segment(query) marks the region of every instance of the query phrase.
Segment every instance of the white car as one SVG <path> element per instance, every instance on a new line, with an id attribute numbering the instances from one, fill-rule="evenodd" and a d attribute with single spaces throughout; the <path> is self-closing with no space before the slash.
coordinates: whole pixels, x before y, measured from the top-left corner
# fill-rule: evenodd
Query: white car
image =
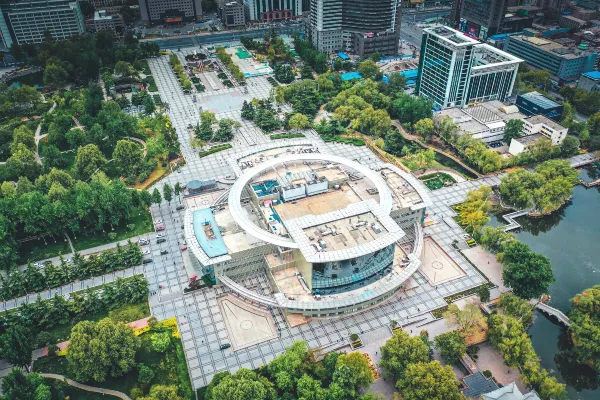
<path id="1" fill-rule="evenodd" d="M 150 250 L 146 250 L 141 253 L 144 255 L 149 255 L 150 254 Z"/>
<path id="2" fill-rule="evenodd" d="M 164 221 L 160 219 L 155 221 L 154 222 L 155 225 L 162 224 L 163 222 Z"/>
<path id="3" fill-rule="evenodd" d="M 160 238 L 162 238 L 166 236 L 166 234 L 164 233 L 160 233 L 155 237 Z"/>

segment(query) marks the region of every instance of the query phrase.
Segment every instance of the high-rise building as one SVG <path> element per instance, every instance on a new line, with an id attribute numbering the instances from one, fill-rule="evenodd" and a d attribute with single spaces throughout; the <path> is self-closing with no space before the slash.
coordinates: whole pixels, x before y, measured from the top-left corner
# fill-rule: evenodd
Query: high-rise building
<path id="1" fill-rule="evenodd" d="M 377 0 L 366 2 L 358 0 L 312 0 L 310 16 L 310 37 L 313 45 L 320 51 L 331 52 L 339 50 L 351 50 L 362 56 L 368 55 L 374 52 L 391 55 L 397 54 L 400 29 L 401 15 L 400 0 Z"/>
<path id="2" fill-rule="evenodd" d="M 140 10 L 142 19 L 145 23 L 156 24 L 169 24 L 193 21 L 202 15 L 202 11 L 201 0 L 139 0 Z"/>
<path id="3" fill-rule="evenodd" d="M 245 8 L 241 0 L 221 0 L 218 4 L 218 12 L 220 16 L 222 22 L 224 26 L 228 28 L 245 25 Z"/>
<path id="4" fill-rule="evenodd" d="M 34 0 L 32 1 L 8 1 L 0 2 L 0 29 L 2 45 L 6 50 L 14 43 L 22 44 L 27 43 L 39 43 L 43 41 L 45 32 L 49 32 L 54 39 L 64 39 L 73 35 L 84 32 L 85 26 L 83 16 L 77 2 L 72 0 Z"/>
<path id="5" fill-rule="evenodd" d="M 303 0 L 244 0 L 244 5 L 246 9 L 246 17 L 248 21 L 264 21 L 266 22 L 284 20 L 298 18 L 302 16 L 303 8 L 302 9 Z"/>
<path id="6" fill-rule="evenodd" d="M 435 26 L 423 30 L 423 37 L 421 45 L 419 72 L 416 88 L 416 93 L 432 100 L 435 106 L 441 109 L 452 107 L 461 107 L 477 102 L 493 100 L 504 101 L 511 95 L 518 69 L 518 65 L 522 60 L 493 47 L 470 38 L 458 31 L 444 26 Z"/>

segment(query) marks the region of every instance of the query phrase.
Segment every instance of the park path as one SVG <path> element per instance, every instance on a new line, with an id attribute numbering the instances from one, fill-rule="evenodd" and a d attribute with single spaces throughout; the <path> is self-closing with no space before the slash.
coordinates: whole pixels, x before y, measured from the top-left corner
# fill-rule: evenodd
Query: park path
<path id="1" fill-rule="evenodd" d="M 41 122 L 40 125 L 39 123 L 35 132 L 35 137 L 36 149 L 35 154 L 36 162 L 41 165 L 42 163 L 41 159 L 39 155 L 39 143 L 41 139 L 45 138 L 48 134 L 40 135 L 42 126 Z M 48 113 L 52 113 L 56 107 L 58 103 L 54 102 L 50 109 L 49 108 Z"/>
<path id="2" fill-rule="evenodd" d="M 143 147 L 143 157 L 146 157 L 147 152 L 147 148 L 146 143 L 144 140 L 134 137 L 128 137 L 129 140 L 134 141 L 140 143 Z"/>
<path id="3" fill-rule="evenodd" d="M 104 395 L 109 395 L 113 396 L 118 397 L 124 400 L 131 400 L 131 398 L 124 393 L 117 391 L 109 389 L 95 387 L 86 385 L 72 380 L 62 375 L 46 373 L 41 373 L 39 374 L 45 378 L 48 378 L 62 381 L 67 383 L 67 384 L 76 388 L 90 392 L 100 393 Z"/>
<path id="4" fill-rule="evenodd" d="M 414 141 L 422 147 L 425 148 L 430 149 L 453 160 L 467 170 L 475 175 L 479 178 L 484 176 L 467 165 L 453 155 L 428 144 L 422 142 L 418 136 L 407 133 L 402 126 L 398 120 L 392 120 L 392 124 L 399 130 L 405 139 L 412 141 Z"/>

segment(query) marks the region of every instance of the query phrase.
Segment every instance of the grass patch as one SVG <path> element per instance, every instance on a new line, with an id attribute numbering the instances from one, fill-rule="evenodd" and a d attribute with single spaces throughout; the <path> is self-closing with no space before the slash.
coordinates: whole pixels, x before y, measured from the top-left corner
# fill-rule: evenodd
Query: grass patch
<path id="1" fill-rule="evenodd" d="M 163 167 L 161 162 L 158 162 L 156 168 L 150 173 L 149 178 L 142 182 L 137 182 L 135 186 L 136 189 L 141 190 L 145 189 L 152 185 L 163 177 L 168 174 L 169 170 L 167 167 Z"/>
<path id="2" fill-rule="evenodd" d="M 149 232 L 153 230 L 152 218 L 148 210 L 141 208 L 132 210 L 132 218 L 128 221 L 123 221 L 120 225 L 116 226 L 114 230 L 110 230 L 110 225 L 105 228 L 107 233 L 96 232 L 89 236 L 84 234 L 77 237 L 77 239 L 72 238 L 74 249 L 78 251 L 118 241 L 123 240 Z M 111 239 L 108 235 L 111 231 L 117 234 L 116 239 Z M 128 224 L 134 224 L 133 229 L 129 229 Z"/>
<path id="3" fill-rule="evenodd" d="M 289 133 L 287 134 L 276 134 L 270 135 L 270 139 L 274 140 L 281 139 L 287 139 L 296 138 L 305 137 L 305 135 L 301 133 Z"/>
<path id="4" fill-rule="evenodd" d="M 65 237 L 58 237 L 55 244 L 53 237 L 46 237 L 46 241 L 47 245 L 45 244 L 43 239 L 32 240 L 20 243 L 19 248 L 19 257 L 18 264 L 25 264 L 29 261 L 35 261 L 55 257 L 61 254 L 67 254 L 71 253 L 70 247 Z"/>
<path id="5" fill-rule="evenodd" d="M 323 135 L 322 138 L 325 142 L 334 142 L 347 144 L 351 144 L 355 146 L 364 146 L 365 144 L 364 140 L 356 138 L 347 137 L 339 136 L 329 136 Z"/>
<path id="6" fill-rule="evenodd" d="M 449 185 L 456 183 L 455 179 L 451 176 L 447 174 L 442 172 L 437 173 L 429 174 L 418 177 L 430 190 L 436 190 Z"/>
<path id="7" fill-rule="evenodd" d="M 212 147 L 210 150 L 200 152 L 199 155 L 200 158 L 208 156 L 208 155 L 216 153 L 220 151 L 228 149 L 232 147 L 231 144 L 226 143 L 228 144 L 224 144 Z"/>

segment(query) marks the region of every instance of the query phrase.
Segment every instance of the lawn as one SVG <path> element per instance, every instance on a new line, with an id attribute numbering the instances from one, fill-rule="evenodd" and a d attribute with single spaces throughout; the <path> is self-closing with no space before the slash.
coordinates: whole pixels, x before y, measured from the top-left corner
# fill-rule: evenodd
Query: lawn
<path id="1" fill-rule="evenodd" d="M 180 338 L 172 337 L 172 346 L 165 352 L 157 352 L 152 349 L 151 338 L 156 332 L 150 331 L 140 335 L 141 344 L 136 354 L 136 362 L 151 367 L 155 375 L 149 386 L 157 384 L 162 385 L 176 385 L 184 395 L 184 399 L 191 400 L 193 393 Z M 93 381 L 85 383 L 91 386 L 98 386 L 119 391 L 128 394 L 137 384 L 138 372 L 134 369 L 124 376 L 117 378 L 111 378 L 104 382 L 98 383 Z M 44 357 L 37 360 L 34 365 L 35 371 L 40 372 L 54 373 L 69 376 L 66 357 Z"/>
<path id="2" fill-rule="evenodd" d="M 441 188 L 452 184 L 456 182 L 454 178 L 446 173 L 438 172 L 438 173 L 423 175 L 418 178 L 431 190 L 436 190 Z"/>
<path id="3" fill-rule="evenodd" d="M 130 305 L 126 305 L 112 311 L 104 311 L 93 314 L 84 315 L 81 320 L 99 321 L 110 316 L 111 319 L 123 322 L 132 322 L 150 316 L 149 306 L 147 301 L 143 301 L 138 303 Z M 48 330 L 44 331 L 49 337 L 49 342 L 57 344 L 69 340 L 71 330 L 78 321 L 72 321 L 66 324 L 58 325 Z"/>
<path id="4" fill-rule="evenodd" d="M 124 221 L 118 226 L 116 226 L 114 230 L 110 231 L 110 225 L 106 227 L 108 233 L 96 232 L 89 236 L 82 234 L 75 239 L 71 237 L 75 251 L 80 251 L 86 249 L 99 246 L 117 241 L 123 240 L 149 232 L 153 231 L 152 217 L 148 210 L 139 208 L 136 210 L 134 209 L 132 213 L 132 218 L 128 221 Z M 111 239 L 108 235 L 109 232 L 113 232 L 117 234 L 116 239 Z M 135 224 L 134 228 L 130 230 L 128 226 L 130 224 Z"/>
<path id="5" fill-rule="evenodd" d="M 32 240 L 20 243 L 19 248 L 19 264 L 25 264 L 29 261 L 34 261 L 41 260 L 57 256 L 61 254 L 68 254 L 72 252 L 64 237 L 56 237 L 56 244 L 52 237 L 46 237 L 46 245 L 43 239 Z"/>

